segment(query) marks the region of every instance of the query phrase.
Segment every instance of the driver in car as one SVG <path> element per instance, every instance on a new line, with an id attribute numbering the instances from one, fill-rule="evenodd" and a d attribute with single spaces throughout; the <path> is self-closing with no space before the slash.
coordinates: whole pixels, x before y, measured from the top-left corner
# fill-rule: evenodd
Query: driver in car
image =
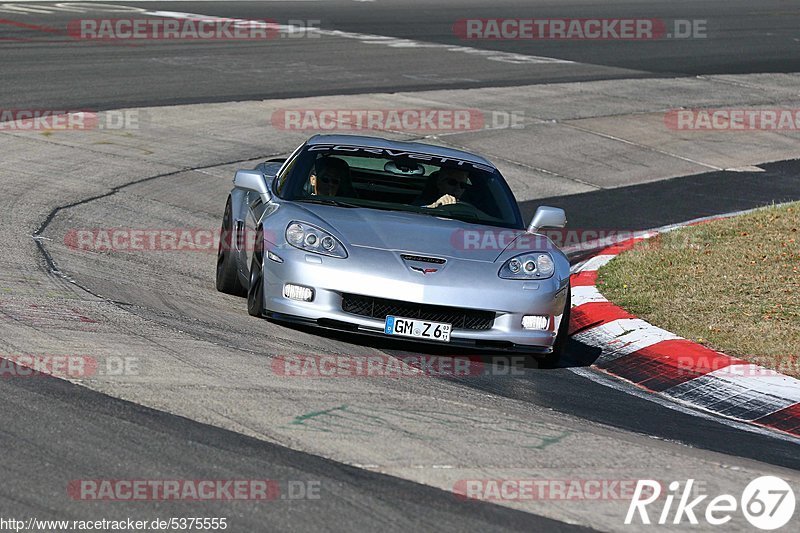
<path id="1" fill-rule="evenodd" d="M 309 177 L 311 187 L 312 195 L 317 196 L 336 196 L 342 184 L 345 180 L 349 179 L 350 171 L 349 165 L 343 160 L 335 157 L 324 157 L 317 160 L 314 169 Z"/>
<path id="2" fill-rule="evenodd" d="M 436 201 L 423 207 L 434 208 L 444 205 L 449 205 L 457 203 L 467 188 L 472 185 L 466 170 L 450 168 L 451 169 L 443 169 L 437 181 L 437 185 L 440 196 Z"/>

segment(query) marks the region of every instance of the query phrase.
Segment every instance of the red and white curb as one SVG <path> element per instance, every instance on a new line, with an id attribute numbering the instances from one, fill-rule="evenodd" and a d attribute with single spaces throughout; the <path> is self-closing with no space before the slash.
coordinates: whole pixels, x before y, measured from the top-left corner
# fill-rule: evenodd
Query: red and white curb
<path id="1" fill-rule="evenodd" d="M 592 258 L 575 266 L 571 275 L 572 293 L 570 333 L 574 339 L 586 345 L 602 349 L 592 368 L 626 380 L 646 390 L 683 404 L 735 420 L 775 429 L 800 437 L 800 380 L 779 373 L 715 351 L 650 324 L 630 314 L 607 300 L 596 287 L 597 270 L 622 252 L 631 248 L 635 243 L 676 227 L 672 226 L 648 232 L 608 247 Z M 698 223 L 694 221 L 683 225 Z"/>

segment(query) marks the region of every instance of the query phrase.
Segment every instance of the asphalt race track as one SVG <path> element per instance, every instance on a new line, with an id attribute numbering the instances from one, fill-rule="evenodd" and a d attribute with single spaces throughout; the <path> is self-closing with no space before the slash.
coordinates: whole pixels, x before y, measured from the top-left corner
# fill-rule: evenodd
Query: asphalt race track
<path id="1" fill-rule="evenodd" d="M 172 11 L 248 19 L 272 19 L 284 24 L 292 20 L 318 20 L 319 28 L 359 34 L 376 35 L 443 45 L 454 45 L 575 62 L 571 63 L 515 63 L 480 60 L 477 55 L 448 53 L 437 49 L 414 47 L 364 43 L 356 38 L 344 38 L 323 49 L 303 38 L 277 39 L 268 46 L 234 42 L 191 45 L 169 42 L 146 46 L 95 46 L 84 43 L 64 46 L 65 36 L 46 29 L 61 28 L 80 15 L 68 12 L 35 13 L 0 10 L 0 17 L 42 29 L 3 24 L 6 41 L 0 63 L 6 82 L 0 88 L 0 98 L 9 108 L 47 104 L 54 107 L 83 107 L 93 109 L 387 91 L 505 86 L 599 79 L 664 76 L 690 76 L 726 73 L 800 71 L 793 6 L 778 0 L 761 0 L 756 6 L 746 0 L 660 2 L 656 0 L 575 2 L 500 0 L 482 8 L 480 1 L 416 0 L 384 0 L 373 2 L 334 0 L 322 2 L 120 2 L 151 11 Z M 707 38 L 642 42 L 596 41 L 589 44 L 577 41 L 464 41 L 453 35 L 453 22 L 463 18 L 533 17 L 647 17 L 675 20 L 708 19 Z"/>
<path id="2" fill-rule="evenodd" d="M 297 108 L 309 97 L 335 98 L 356 109 L 369 98 L 433 98 L 470 88 L 469 98 L 507 99 L 505 89 L 567 83 L 613 102 L 627 99 L 609 90 L 640 80 L 709 81 L 756 94 L 761 82 L 790 87 L 788 104 L 771 93 L 753 100 L 774 107 L 800 102 L 791 74 L 800 72 L 800 5 L 782 1 L 524 1 L 309 0 L 252 2 L 226 1 L 74 3 L 72 12 L 51 2 L 0 2 L 0 109 L 106 110 L 144 107 L 153 127 L 115 138 L 0 131 L 0 246 L 0 362 L 16 354 L 76 354 L 110 360 L 131 359 L 137 368 L 128 375 L 102 372 L 84 379 L 0 378 L 0 444 L 5 452 L 0 489 L 0 519 L 168 519 L 172 517 L 227 517 L 230 531 L 495 531 L 641 530 L 643 526 L 622 524 L 629 500 L 464 501 L 452 489 L 468 479 L 530 478 L 564 480 L 698 479 L 710 494 L 737 493 L 757 475 L 776 475 L 800 488 L 800 441 L 790 436 L 748 426 L 661 401 L 590 368 L 598 353 L 573 340 L 559 368 L 543 369 L 500 354 L 470 353 L 486 362 L 487 374 L 463 377 L 292 379 L 274 372 L 276 358 L 288 354 L 423 355 L 449 357 L 464 351 L 317 331 L 248 317 L 245 301 L 213 290 L 214 253 L 83 253 L 68 244 L 75 228 L 217 228 L 233 171 L 288 152 L 303 137 L 249 124 L 238 132 L 235 116 L 246 122 L 252 102 L 285 99 Z M 687 156 L 685 172 L 606 185 L 600 179 L 558 181 L 564 172 L 546 172 L 546 192 L 525 192 L 519 204 L 527 220 L 540 204 L 564 207 L 573 227 L 638 230 L 800 198 L 800 159 L 757 161 L 740 168 L 717 167 Z M 323 35 L 281 39 L 268 43 L 96 43 L 71 41 L 62 29 L 80 17 L 155 16 L 160 11 L 249 19 L 269 18 L 285 24 L 317 19 Z M 707 20 L 707 39 L 639 41 L 462 41 L 452 34 L 456 19 L 530 17 L 640 17 Z M 282 495 L 274 501 L 85 501 L 70 493 L 71 482 L 88 479 L 277 480 Z M 522 162 L 514 167 L 517 181 L 543 172 Z M 319 487 L 319 497 L 289 497 L 293 487 Z M 750 525 L 739 515 L 727 530 L 748 532 Z M 456 145 L 480 140 L 444 136 L 439 141 Z M 679 532 L 691 528 L 685 524 L 649 527 Z M 25 373 L 6 360 L 2 368 L 13 376 Z M 693 531 L 720 531 L 705 523 Z"/>

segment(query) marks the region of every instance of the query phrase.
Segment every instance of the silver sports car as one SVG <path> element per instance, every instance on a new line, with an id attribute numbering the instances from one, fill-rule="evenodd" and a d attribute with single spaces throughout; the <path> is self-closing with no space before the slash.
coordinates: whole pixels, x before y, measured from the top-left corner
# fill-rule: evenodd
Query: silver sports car
<path id="1" fill-rule="evenodd" d="M 247 297 L 250 315 L 313 325 L 323 328 L 493 350 L 527 352 L 554 364 L 565 345 L 570 306 L 569 263 L 563 252 L 537 230 L 546 227 L 565 227 L 564 210 L 541 206 L 526 229 L 515 198 L 499 171 L 488 160 L 467 152 L 425 144 L 351 135 L 316 135 L 296 149 L 287 160 L 270 160 L 251 170 L 237 170 L 224 212 L 216 275 L 217 290 Z"/>

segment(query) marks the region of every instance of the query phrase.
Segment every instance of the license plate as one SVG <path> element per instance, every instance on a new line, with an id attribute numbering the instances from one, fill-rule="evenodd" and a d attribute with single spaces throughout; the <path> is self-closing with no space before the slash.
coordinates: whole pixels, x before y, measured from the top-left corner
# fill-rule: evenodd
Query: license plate
<path id="1" fill-rule="evenodd" d="M 452 326 L 448 323 L 442 323 L 401 317 L 387 316 L 385 323 L 385 333 L 389 335 L 397 335 L 444 342 L 449 342 L 450 338 L 450 334 Z"/>

